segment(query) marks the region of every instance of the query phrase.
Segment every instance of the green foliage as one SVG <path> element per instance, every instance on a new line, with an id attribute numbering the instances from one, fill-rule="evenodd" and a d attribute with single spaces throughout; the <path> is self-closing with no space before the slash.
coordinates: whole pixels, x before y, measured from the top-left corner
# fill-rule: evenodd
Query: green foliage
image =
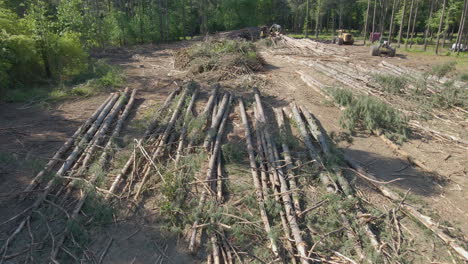
<path id="1" fill-rule="evenodd" d="M 441 91 L 434 94 L 429 98 L 431 104 L 435 107 L 442 108 L 446 108 L 459 107 L 464 108 L 468 106 L 468 89 L 465 87 L 459 87 L 455 86 L 454 81 L 450 81 L 446 83 Z"/>
<path id="2" fill-rule="evenodd" d="M 449 62 L 442 64 L 433 66 L 430 72 L 430 74 L 434 75 L 440 79 L 441 78 L 446 76 L 450 73 L 454 71 L 456 66 L 456 62 Z"/>
<path id="3" fill-rule="evenodd" d="M 338 88 L 333 87 L 329 88 L 328 89 L 328 90 L 331 94 L 336 103 L 337 103 L 340 105 L 345 107 L 350 105 L 353 101 L 353 93 L 348 89 L 342 89 Z"/>
<path id="4" fill-rule="evenodd" d="M 239 142 L 237 143 L 229 143 L 222 145 L 222 151 L 224 159 L 229 163 L 242 163 L 245 159 L 246 155 L 246 151 L 242 144 Z"/>
<path id="5" fill-rule="evenodd" d="M 466 82 L 468 82 L 468 73 L 463 73 L 459 75 L 458 78 L 460 80 Z"/>
<path id="6" fill-rule="evenodd" d="M 399 76 L 383 74 L 375 74 L 371 76 L 374 80 L 376 82 L 387 92 L 396 94 L 400 93 L 405 89 L 409 82 L 407 78 Z"/>
<path id="7" fill-rule="evenodd" d="M 181 68 L 188 68 L 192 73 L 197 74 L 213 71 L 218 71 L 222 73 L 223 77 L 239 74 L 249 73 L 261 70 L 263 68 L 264 60 L 257 52 L 255 45 L 252 42 L 223 39 L 219 40 L 209 40 L 199 44 L 196 44 L 189 48 L 181 51 L 176 54 L 176 64 Z"/>
<path id="8" fill-rule="evenodd" d="M 405 140 L 408 134 L 407 121 L 397 110 L 373 97 L 367 96 L 358 96 L 356 99 L 349 90 L 339 89 L 332 90 L 332 95 L 338 104 L 346 107 L 340 120 L 342 127 L 352 131 L 360 130 L 377 131 L 382 131 L 392 138 L 396 139 L 399 141 Z"/>

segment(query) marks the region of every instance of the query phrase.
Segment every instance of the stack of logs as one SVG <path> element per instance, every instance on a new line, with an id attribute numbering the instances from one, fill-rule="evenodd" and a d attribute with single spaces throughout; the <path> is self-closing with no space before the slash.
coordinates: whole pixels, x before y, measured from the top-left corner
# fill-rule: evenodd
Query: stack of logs
<path id="1" fill-rule="evenodd" d="M 137 90 L 130 92 L 128 88 L 120 93 L 112 93 L 84 124 L 79 127 L 76 131 L 53 156 L 44 168 L 33 179 L 21 194 L 21 200 L 32 200 L 31 205 L 16 215 L 1 224 L 9 228 L 13 227 L 11 233 L 4 242 L 0 250 L 1 257 L 0 263 L 27 254 L 26 261 L 33 261 L 33 253 L 43 248 L 45 243 L 50 242 L 51 251 L 49 258 L 51 262 L 56 262 L 57 257 L 62 250 L 66 253 L 71 254 L 64 246 L 65 241 L 70 238 L 70 223 L 76 220 L 96 182 L 101 175 L 98 171 L 93 170 L 92 167 L 97 166 L 104 171 L 109 165 L 109 161 L 113 156 L 114 142 L 119 136 L 125 122 L 132 108 Z M 37 242 L 38 234 L 33 234 L 32 230 L 45 233 Z M 89 188 L 81 189 L 79 183 L 86 182 Z M 10 246 L 18 251 L 9 255 Z M 60 214 L 65 214 L 65 223 L 61 220 Z M 50 208 L 59 209 L 50 215 Z M 43 225 L 45 221 L 47 230 L 43 230 Z M 24 241 L 30 240 L 29 244 Z M 56 230 L 51 230 L 52 226 Z"/>
<path id="2" fill-rule="evenodd" d="M 289 107 L 273 109 L 273 118 L 269 117 L 259 91 L 254 89 L 252 111 L 248 112 L 242 98 L 236 98 L 229 92 L 222 92 L 219 85 L 212 85 L 209 96 L 200 114 L 194 113 L 200 93 L 197 83 L 188 82 L 171 93 L 163 104 L 154 114 L 153 118 L 141 139 L 135 139 L 134 150 L 116 177 L 108 184 L 109 188 L 102 190 L 109 199 L 127 193 L 127 198 L 139 203 L 149 188 L 163 188 L 157 184 L 180 180 L 176 178 L 166 178 L 163 170 L 173 167 L 178 175 L 191 169 L 181 164 L 184 157 L 202 152 L 206 155 L 206 165 L 200 168 L 205 178 L 195 183 L 202 189 L 194 194 L 198 202 L 195 211 L 208 214 L 209 203 L 222 208 L 227 197 L 226 180 L 230 178 L 224 167 L 222 145 L 229 141 L 226 136 L 233 115 L 242 120 L 249 167 L 263 230 L 273 257 L 276 261 L 286 263 L 309 263 L 314 262 L 337 263 L 356 263 L 352 258 L 330 249 L 326 258 L 314 249 L 322 240 L 303 226 L 304 215 L 315 208 L 303 209 L 301 195 L 306 187 L 298 182 L 295 167 L 296 162 L 311 164 L 311 174 L 317 176 L 325 191 L 340 196 L 342 201 L 355 200 L 353 212 L 338 211 L 339 219 L 343 226 L 342 230 L 347 240 L 352 241 L 354 256 L 358 262 L 365 262 L 368 257 L 377 255 L 390 262 L 395 252 L 374 233 L 378 228 L 368 221 L 353 226 L 353 221 L 366 214 L 365 210 L 351 185 L 341 171 L 342 167 L 329 161 L 335 154 L 329 138 L 317 119 L 304 107 L 292 103 Z M 79 192 L 77 181 L 87 175 L 86 184 L 95 185 L 100 173 L 88 169 L 96 157 L 96 149 L 103 149 L 97 163 L 101 168 L 106 168 L 113 141 L 118 136 L 134 100 L 135 90 L 117 122 L 114 121 L 125 104 L 128 93 L 127 89 L 120 98 L 118 94 L 113 94 L 56 154 L 43 171 L 37 175 L 26 191 L 40 190 L 32 206 L 7 222 L 13 222 L 20 219 L 20 223 L 13 231 L 2 248 L 2 261 L 18 256 L 14 254 L 8 255 L 8 247 L 24 229 L 30 230 L 33 213 L 41 214 L 40 207 L 46 205 L 64 210 L 69 222 L 77 217 L 88 195 L 88 190 Z M 229 229 L 211 217 L 195 218 L 187 235 L 189 250 L 195 253 L 201 248 L 212 249 L 205 254 L 208 263 L 225 263 L 244 262 L 237 245 L 231 243 Z M 418 219 L 434 231 L 427 217 L 422 215 L 391 190 L 377 183 L 376 177 L 367 173 L 350 158 L 346 162 L 387 197 L 395 201 L 402 210 Z M 55 261 L 60 251 L 68 252 L 63 245 L 69 234 L 69 225 L 64 225 L 59 237 L 53 237 L 53 232 L 49 231 L 52 243 L 51 260 Z M 294 133 L 300 137 L 308 156 L 305 160 L 298 157 L 287 140 L 279 140 L 274 136 L 287 137 L 292 134 L 290 124 L 295 124 Z M 53 178 L 45 181 L 47 173 L 57 166 L 58 161 L 73 145 L 75 146 Z M 266 202 L 272 196 L 281 207 L 278 219 L 268 212 Z M 448 237 L 441 237 L 461 255 L 466 257 L 464 249 Z M 282 236 L 279 240 L 271 235 L 277 220 L 281 225 Z M 363 234 L 374 252 L 367 252 L 358 234 Z M 221 227 L 209 232 L 203 228 L 209 225 Z M 37 244 L 32 240 L 30 246 L 20 252 L 26 253 Z M 114 123 L 114 130 L 110 136 L 106 136 Z"/>

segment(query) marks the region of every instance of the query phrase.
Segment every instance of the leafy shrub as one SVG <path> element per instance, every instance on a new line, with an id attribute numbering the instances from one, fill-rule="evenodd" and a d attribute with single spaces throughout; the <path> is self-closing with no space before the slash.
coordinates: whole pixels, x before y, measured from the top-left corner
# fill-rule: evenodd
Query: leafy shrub
<path id="1" fill-rule="evenodd" d="M 445 108 L 451 108 L 455 106 L 464 108 L 468 106 L 468 89 L 465 87 L 455 87 L 453 80 L 444 84 L 444 88 L 440 92 L 433 94 L 430 98 L 431 102 L 434 107 Z"/>
<path id="2" fill-rule="evenodd" d="M 468 82 L 468 73 L 463 73 L 458 76 L 459 80 L 463 81 Z"/>
<path id="3" fill-rule="evenodd" d="M 340 120 L 343 127 L 349 129 L 350 131 L 357 130 L 382 131 L 393 137 L 397 136 L 400 141 L 406 139 L 408 133 L 407 124 L 407 120 L 394 109 L 390 106 L 370 96 L 359 96 L 346 108 Z"/>
<path id="4" fill-rule="evenodd" d="M 51 65 L 52 65 L 56 78 L 62 81 L 65 80 L 69 80 L 80 74 L 84 72 L 88 69 L 88 54 L 84 50 L 80 41 L 78 34 L 74 33 L 66 33 L 62 35 L 54 37 L 54 42 L 51 47 L 50 54 Z"/>
<path id="5" fill-rule="evenodd" d="M 341 89 L 332 87 L 328 89 L 336 103 L 337 103 L 342 106 L 346 106 L 345 107 L 349 105 L 353 102 L 353 94 L 350 90 L 346 89 Z"/>
<path id="6" fill-rule="evenodd" d="M 381 74 L 374 74 L 372 77 L 374 81 L 380 85 L 384 90 L 384 91 L 395 94 L 400 93 L 405 89 L 408 83 L 408 79 L 404 77 L 400 76 Z"/>
<path id="7" fill-rule="evenodd" d="M 359 96 L 355 98 L 350 90 L 334 88 L 330 90 L 335 101 L 339 104 L 346 107 L 340 120 L 342 127 L 351 131 L 367 130 L 370 131 L 380 131 L 385 133 L 392 138 L 401 141 L 405 140 L 408 134 L 407 121 L 397 110 L 373 97 L 367 96 Z"/>
<path id="8" fill-rule="evenodd" d="M 456 62 L 449 62 L 442 64 L 433 66 L 430 72 L 433 76 L 434 75 L 440 79 L 441 78 L 447 76 L 450 72 L 454 71 L 456 66 Z"/>

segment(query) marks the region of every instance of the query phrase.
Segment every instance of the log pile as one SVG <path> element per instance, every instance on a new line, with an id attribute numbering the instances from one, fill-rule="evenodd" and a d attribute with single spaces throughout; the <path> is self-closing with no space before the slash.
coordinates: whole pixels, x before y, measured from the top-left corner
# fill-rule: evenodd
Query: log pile
<path id="1" fill-rule="evenodd" d="M 114 145 L 131 110 L 135 101 L 136 89 L 130 93 L 128 88 L 120 93 L 112 93 L 90 118 L 86 120 L 55 154 L 43 169 L 35 176 L 22 193 L 22 199 L 30 203 L 27 208 L 15 216 L 2 223 L 2 227 L 9 228 L 8 235 L 0 250 L 1 257 L 0 263 L 20 257 L 25 257 L 27 262 L 34 261 L 34 256 L 47 245 L 51 248 L 50 253 L 46 258 L 55 263 L 60 253 L 69 254 L 67 247 L 75 241 L 71 236 L 71 227 L 73 222 L 77 220 L 81 211 L 89 196 L 95 192 L 101 190 L 96 182 L 105 176 L 106 169 L 112 156 Z M 13 250 L 17 251 L 11 254 Z"/>
<path id="2" fill-rule="evenodd" d="M 22 198 L 33 199 L 30 207 L 0 226 L 10 228 L 1 250 L 2 262 L 22 257 L 30 260 L 33 252 L 48 248 L 49 252 L 41 260 L 57 263 L 79 258 L 69 248 L 79 248 L 75 224 L 84 219 L 83 209 L 89 199 L 109 207 L 116 201 L 126 200 L 136 208 L 150 198 L 159 209 L 161 220 L 179 229 L 185 238 L 187 248 L 197 257 L 206 259 L 207 263 L 316 263 L 372 263 L 376 260 L 392 264 L 409 253 L 404 247 L 408 245 L 399 223 L 402 213 L 425 219 L 423 215 L 386 187 L 375 185 L 378 190 L 395 201 L 395 207 L 379 216 L 375 214 L 375 208 L 363 202 L 342 169 L 349 165 L 363 175 L 365 171 L 350 160 L 336 161 L 337 151 L 317 118 L 305 107 L 292 103 L 288 107 L 274 108 L 265 102 L 259 91 L 255 89 L 251 97 L 238 98 L 214 84 L 207 92 L 194 82 L 188 82 L 173 91 L 159 109 L 155 111 L 143 136 L 128 147 L 131 153 L 124 162 L 111 165 L 114 147 L 113 142 L 119 135 L 133 104 L 136 91 L 112 95 L 53 157 L 61 158 L 68 155 L 63 164 L 49 163 L 27 188 L 31 194 Z M 423 223 L 436 233 L 459 253 L 464 254 L 458 242 L 438 232 L 434 222 L 427 220 Z M 235 165 L 240 175 L 233 172 L 228 149 L 229 144 L 236 144 L 235 152 L 245 153 Z M 114 176 L 104 169 L 112 166 L 119 171 Z M 56 170 L 54 178 L 47 178 L 47 172 Z M 241 190 L 234 189 L 240 182 L 245 182 Z M 26 238 L 29 244 L 22 243 Z M 390 221 L 380 220 L 387 217 Z"/>

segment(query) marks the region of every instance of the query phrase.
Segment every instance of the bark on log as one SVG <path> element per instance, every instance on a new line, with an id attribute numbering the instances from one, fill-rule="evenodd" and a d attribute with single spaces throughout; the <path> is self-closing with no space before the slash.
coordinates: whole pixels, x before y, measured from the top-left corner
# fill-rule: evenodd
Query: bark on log
<path id="1" fill-rule="evenodd" d="M 228 102 L 228 100 L 230 96 L 227 92 L 223 97 L 222 101 L 219 105 L 219 111 L 217 111 L 216 115 L 212 123 L 210 128 L 207 132 L 207 136 L 205 138 L 203 146 L 206 150 L 210 149 L 211 142 L 212 142 L 216 134 L 215 133 L 217 130 L 220 124 L 224 114 L 223 109 L 225 109 Z"/>
<path id="2" fill-rule="evenodd" d="M 151 159 L 154 160 L 159 156 L 164 149 L 166 141 L 168 138 L 179 115 L 180 111 L 181 111 L 185 101 L 185 98 L 188 92 L 188 88 L 184 88 L 181 94 L 175 110 L 172 115 L 159 142 L 157 143 L 157 147 L 155 151 L 152 155 Z M 148 162 L 146 168 L 145 166 L 143 177 L 135 195 L 134 200 L 137 201 L 149 176 L 151 171 L 152 166 Z"/>
<path id="3" fill-rule="evenodd" d="M 260 124 L 260 119 L 258 109 L 254 104 L 255 127 L 258 140 L 257 145 L 257 150 L 261 157 L 263 164 L 263 172 L 265 172 L 265 178 L 269 178 L 270 183 L 274 198 L 277 203 L 281 205 L 281 196 L 278 188 L 280 184 L 277 175 L 277 171 L 273 166 L 271 153 L 268 149 L 263 129 L 264 124 Z M 295 264 L 296 263 L 294 248 L 291 242 L 292 240 L 290 228 L 288 224 L 286 214 L 284 210 L 280 210 L 280 218 L 283 229 L 285 236 L 286 250 L 292 255 L 291 262 Z M 266 189 L 266 198 L 269 193 Z"/>
<path id="4" fill-rule="evenodd" d="M 280 109 L 275 109 L 277 120 L 278 126 L 280 130 L 281 136 L 281 143 L 283 152 L 282 153 L 284 157 L 286 163 L 287 175 L 292 194 L 292 196 L 296 213 L 298 216 L 302 214 L 300 203 L 300 198 L 298 192 L 298 188 L 293 170 L 293 162 L 288 144 L 283 140 L 290 135 L 287 134 L 284 120 L 283 111 Z"/>
<path id="5" fill-rule="evenodd" d="M 90 125 L 94 122 L 111 99 L 115 94 L 111 94 L 106 100 L 93 114 L 89 119 L 85 121 L 85 123 L 78 128 L 75 132 L 62 146 L 54 155 L 46 165 L 33 179 L 24 190 L 25 193 L 27 193 L 34 189 L 36 185 L 40 182 L 46 173 L 50 172 L 54 166 L 58 163 L 63 154 L 70 149 L 73 144 L 78 137 L 83 134 Z"/>
<path id="6" fill-rule="evenodd" d="M 105 140 L 106 134 L 111 127 L 113 123 L 115 118 L 119 113 L 126 102 L 128 97 L 128 88 L 126 88 L 124 92 L 119 99 L 112 109 L 106 117 L 101 126 L 99 130 L 94 137 L 94 140 L 84 158 L 83 163 L 78 171 L 78 175 L 81 175 L 87 168 L 92 159 L 92 157 L 96 149 L 96 147 L 100 145 Z"/>
<path id="7" fill-rule="evenodd" d="M 252 135 L 248 121 L 247 115 L 245 111 L 245 107 L 242 99 L 239 99 L 239 104 L 240 112 L 242 120 L 244 126 L 245 134 L 248 156 L 249 156 L 250 168 L 258 204 L 261 218 L 263 222 L 264 228 L 266 233 L 269 234 L 271 233 L 271 226 L 266 212 L 263 193 L 261 184 L 259 180 L 258 170 L 256 164 L 253 145 L 252 140 Z M 273 238 L 269 236 L 270 241 L 271 249 L 276 257 L 279 257 L 279 252 L 278 247 L 276 242 Z"/>
<path id="8" fill-rule="evenodd" d="M 187 126 L 188 126 L 190 122 L 190 118 L 192 117 L 192 112 L 194 104 L 198 95 L 198 90 L 195 90 L 192 95 L 192 97 L 185 114 L 181 133 L 179 140 L 178 146 L 176 152 L 175 164 L 177 165 L 180 160 L 182 153 L 183 148 L 186 138 L 188 130 Z"/>
<path id="9" fill-rule="evenodd" d="M 286 181 L 284 174 L 282 170 L 278 165 L 278 156 L 277 149 L 268 130 L 266 126 L 266 118 L 260 96 L 258 89 L 255 93 L 256 106 L 260 120 L 261 125 L 263 122 L 263 132 L 265 135 L 266 143 L 270 153 L 269 156 L 273 158 L 273 160 L 270 160 L 271 166 L 274 166 L 274 170 L 276 170 L 280 183 L 281 196 L 283 200 L 283 205 L 286 212 L 286 217 L 293 236 L 294 238 L 297 250 L 300 256 L 301 264 L 309 263 L 308 258 L 306 247 L 306 242 L 302 239 L 301 231 L 297 222 L 297 217 L 290 194 L 289 188 Z"/>
<path id="10" fill-rule="evenodd" d="M 87 132 L 83 137 L 80 142 L 75 148 L 72 153 L 68 156 L 66 160 L 62 166 L 51 180 L 49 180 L 42 193 L 41 192 L 30 208 L 30 212 L 36 210 L 44 201 L 57 183 L 56 179 L 62 177 L 65 172 L 72 166 L 78 155 L 82 151 L 83 147 L 90 139 L 94 134 L 109 111 L 113 106 L 118 96 L 117 94 L 114 94 L 96 120 L 92 125 Z M 22 230 L 26 224 L 31 218 L 31 214 L 28 214 L 21 222 L 13 232 L 8 238 L 4 245 L 0 250 L 0 255 L 2 251 L 6 255 L 6 250 L 8 246 Z"/>
<path id="11" fill-rule="evenodd" d="M 217 158 L 219 154 L 221 147 L 222 139 L 224 135 L 225 128 L 226 128 L 230 110 L 230 105 L 232 101 L 232 96 L 229 96 L 228 102 L 225 109 L 220 109 L 223 113 L 222 121 L 216 134 L 216 138 L 211 156 L 208 165 L 207 173 L 206 177 L 206 181 L 209 182 L 212 180 L 213 173 L 216 172 L 216 166 Z M 195 246 L 197 231 L 198 233 L 198 218 L 193 225 L 189 243 L 189 250 L 194 253 L 196 245 Z M 201 210 L 203 208 L 207 195 L 206 189 L 203 189 L 198 206 Z"/>
<path id="12" fill-rule="evenodd" d="M 104 148 L 104 150 L 101 156 L 98 164 L 103 168 L 105 168 L 107 160 L 108 160 L 109 150 L 111 150 L 112 144 L 114 143 L 115 139 L 119 137 L 120 133 L 125 122 L 132 109 L 137 91 L 137 89 L 134 89 L 131 94 L 130 98 L 123 112 L 119 118 L 112 134 L 110 138 Z"/>
<path id="13" fill-rule="evenodd" d="M 169 105 L 176 95 L 176 94 L 180 92 L 181 88 L 179 85 L 174 91 L 172 91 L 163 104 L 158 110 L 155 114 L 152 121 L 151 122 L 148 126 L 143 136 L 143 137 L 146 141 L 153 131 L 157 126 L 158 122 L 158 119 L 163 112 L 167 109 Z"/>

